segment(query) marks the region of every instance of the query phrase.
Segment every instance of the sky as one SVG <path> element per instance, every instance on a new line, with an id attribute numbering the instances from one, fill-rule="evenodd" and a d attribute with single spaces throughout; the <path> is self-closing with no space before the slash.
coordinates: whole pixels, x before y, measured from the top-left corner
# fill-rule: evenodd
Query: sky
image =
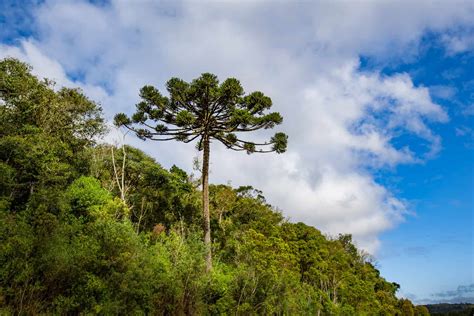
<path id="1" fill-rule="evenodd" d="M 350 232 L 359 248 L 371 254 L 384 277 L 402 285 L 399 294 L 417 303 L 450 302 L 474 302 L 474 164 L 474 1 L 355 1 L 146 1 L 4 1 L 0 2 L 0 58 L 15 57 L 29 63 L 36 75 L 56 80 L 57 86 L 80 87 L 92 99 L 100 103 L 109 122 L 117 112 L 133 113 L 139 89 L 149 83 L 162 91 L 168 78 L 177 77 L 190 81 L 204 72 L 215 73 L 222 81 L 229 77 L 238 78 L 247 92 L 258 90 L 273 98 L 274 109 L 282 114 L 285 122 L 276 129 L 289 135 L 288 151 L 281 155 L 247 155 L 227 150 L 218 144 L 212 144 L 210 182 L 235 185 L 250 185 L 263 191 L 268 201 L 292 221 L 301 221 L 314 226 L 330 236 Z M 144 142 L 128 134 L 124 141 L 147 152 L 168 168 L 175 164 L 192 173 L 194 159 L 200 155 L 193 146 L 175 142 L 160 143 Z M 119 133 L 112 129 L 106 141 L 119 142 Z M 272 136 L 258 131 L 254 139 Z"/>

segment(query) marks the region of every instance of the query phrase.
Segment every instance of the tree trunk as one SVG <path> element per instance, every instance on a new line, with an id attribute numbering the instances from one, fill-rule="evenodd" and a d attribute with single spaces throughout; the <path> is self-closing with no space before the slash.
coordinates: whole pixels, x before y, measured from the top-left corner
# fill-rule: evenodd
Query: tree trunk
<path id="1" fill-rule="evenodd" d="M 209 171 L 209 162 L 210 150 L 209 137 L 204 135 L 203 144 L 203 155 L 202 178 L 202 195 L 203 205 L 204 227 L 204 239 L 206 250 L 206 271 L 208 272 L 212 270 L 212 258 L 211 239 L 210 222 L 209 199 L 209 187 L 208 183 Z"/>

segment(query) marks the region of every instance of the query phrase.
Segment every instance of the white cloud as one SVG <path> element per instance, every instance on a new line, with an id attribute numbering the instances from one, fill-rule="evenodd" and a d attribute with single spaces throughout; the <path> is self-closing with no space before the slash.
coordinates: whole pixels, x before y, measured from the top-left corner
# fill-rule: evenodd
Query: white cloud
<path id="1" fill-rule="evenodd" d="M 443 85 L 434 85 L 429 87 L 430 93 L 431 96 L 442 99 L 447 100 L 452 99 L 456 96 L 457 92 L 457 90 L 455 87 Z"/>
<path id="2" fill-rule="evenodd" d="M 441 40 L 446 48 L 446 53 L 451 56 L 461 53 L 470 52 L 474 51 L 474 34 L 461 34 L 463 35 L 455 34 L 447 34 L 442 36 Z"/>
<path id="3" fill-rule="evenodd" d="M 239 77 L 247 91 L 260 89 L 273 98 L 276 109 L 282 113 L 285 122 L 279 129 L 289 133 L 289 151 L 283 155 L 248 155 L 227 151 L 221 146 L 213 146 L 211 181 L 224 183 L 231 180 L 234 185 L 250 184 L 264 191 L 269 201 L 294 220 L 304 221 L 332 234 L 343 232 L 353 233 L 360 245 L 373 253 L 379 246 L 378 235 L 400 222 L 407 211 L 407 205 L 374 179 L 368 168 L 387 168 L 403 163 L 414 163 L 436 154 L 441 148 L 440 138 L 430 128 L 431 122 L 446 122 L 447 116 L 441 107 L 433 102 L 427 88 L 414 86 L 408 73 L 384 76 L 376 72 L 362 72 L 357 61 L 361 53 L 381 59 L 395 59 L 415 56 L 421 36 L 427 31 L 441 31 L 460 24 L 472 23 L 474 5 L 466 1 L 454 5 L 449 2 L 334 2 L 277 3 L 260 2 L 228 3 L 212 2 L 166 3 L 118 1 L 101 7 L 79 2 L 50 1 L 35 11 L 39 36 L 35 39 L 23 40 L 20 47 L 0 46 L 0 55 L 13 55 L 31 63 L 41 75 L 56 78 L 60 84 L 82 86 L 91 97 L 101 99 L 109 120 L 115 112 L 131 112 L 136 101 L 139 88 L 145 84 L 154 84 L 161 88 L 169 77 L 176 76 L 189 80 L 206 71 L 215 73 L 222 79 L 231 76 Z M 145 143 L 126 137 L 135 145 L 152 154 L 167 166 L 176 163 L 191 171 L 193 157 L 197 154 L 192 146 L 178 143 Z M 393 140 L 406 133 L 415 135 L 428 149 L 421 153 L 406 145 L 395 147 Z M 80 82 L 70 80 L 66 74 L 80 74 Z M 256 133 L 258 138 L 268 134 Z"/>

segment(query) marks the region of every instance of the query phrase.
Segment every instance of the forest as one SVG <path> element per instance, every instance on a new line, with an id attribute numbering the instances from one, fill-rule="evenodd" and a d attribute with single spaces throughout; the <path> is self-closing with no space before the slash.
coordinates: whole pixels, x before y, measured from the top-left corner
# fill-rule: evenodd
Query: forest
<path id="1" fill-rule="evenodd" d="M 108 130 L 100 106 L 78 89 L 57 87 L 53 81 L 35 77 L 29 65 L 9 57 L 0 62 L 0 315 L 72 315 L 85 314 L 114 315 L 391 315 L 430 315 L 425 306 L 414 306 L 408 299 L 398 299 L 396 295 L 399 285 L 383 278 L 371 257 L 355 247 L 351 235 L 327 236 L 317 229 L 302 223 L 292 223 L 266 201 L 262 192 L 249 186 L 237 188 L 222 184 L 210 184 L 208 190 L 212 256 L 212 270 L 206 267 L 207 246 L 204 240 L 202 193 L 199 179 L 174 166 L 167 170 L 145 152 L 127 145 L 106 144 L 102 138 Z"/>

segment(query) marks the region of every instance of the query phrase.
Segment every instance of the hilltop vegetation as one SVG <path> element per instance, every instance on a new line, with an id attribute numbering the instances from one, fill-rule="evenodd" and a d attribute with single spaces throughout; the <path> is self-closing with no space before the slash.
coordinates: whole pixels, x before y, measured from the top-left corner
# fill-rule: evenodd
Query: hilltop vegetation
<path id="1" fill-rule="evenodd" d="M 429 310 L 432 315 L 438 315 L 459 316 L 470 316 L 474 315 L 474 304 L 465 303 L 457 304 L 439 303 L 441 304 L 430 304 L 426 305 L 427 309 Z"/>
<path id="2" fill-rule="evenodd" d="M 179 315 L 188 314 L 368 315 L 424 315 L 427 311 L 413 306 L 409 300 L 398 300 L 395 295 L 399 285 L 385 280 L 370 260 L 353 245 L 350 234 L 329 240 L 317 229 L 302 223 L 290 223 L 267 203 L 260 192 L 250 187 L 233 188 L 226 185 L 210 185 L 209 192 L 213 256 L 213 269 L 207 273 L 205 259 L 206 247 L 203 241 L 201 193 L 197 188 L 196 181 L 175 165 L 169 171 L 140 150 L 128 146 L 117 148 L 111 145 L 99 145 L 94 142 L 105 130 L 100 108 L 77 89 L 53 89 L 52 82 L 39 80 L 31 74 L 28 66 L 14 59 L 0 60 L 0 174 L 0 314 L 125 314 Z"/>

